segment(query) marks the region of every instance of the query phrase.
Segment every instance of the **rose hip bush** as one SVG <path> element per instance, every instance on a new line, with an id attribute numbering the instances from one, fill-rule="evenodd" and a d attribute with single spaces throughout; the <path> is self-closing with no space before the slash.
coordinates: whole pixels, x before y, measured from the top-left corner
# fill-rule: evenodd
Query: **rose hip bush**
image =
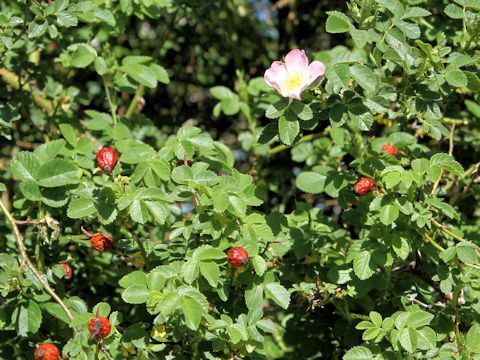
<path id="1" fill-rule="evenodd" d="M 480 0 L 223 1 L 197 0 L 0 0 L 0 134 L 0 210 L 0 358 L 5 359 L 435 359 L 480 359 L 480 185 Z"/>

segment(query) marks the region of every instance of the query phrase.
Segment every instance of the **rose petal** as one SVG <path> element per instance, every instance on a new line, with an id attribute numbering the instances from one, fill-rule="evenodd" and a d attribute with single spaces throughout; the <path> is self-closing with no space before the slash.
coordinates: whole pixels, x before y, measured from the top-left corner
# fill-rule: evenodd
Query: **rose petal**
<path id="1" fill-rule="evenodd" d="M 285 65 L 289 73 L 303 73 L 307 71 L 308 65 L 308 59 L 306 55 L 304 50 L 294 49 L 289 52 L 285 57 Z"/>
<path id="2" fill-rule="evenodd" d="M 301 99 L 301 94 L 303 90 L 302 88 L 297 88 L 299 89 L 289 92 L 291 93 L 282 94 L 282 96 L 286 97 L 290 97 L 292 98 L 300 101 Z"/>
<path id="3" fill-rule="evenodd" d="M 272 63 L 270 68 L 265 71 L 264 77 L 265 81 L 268 85 L 272 87 L 280 93 L 282 93 L 281 85 L 284 81 L 288 74 L 285 65 L 278 61 Z"/>
<path id="4" fill-rule="evenodd" d="M 313 61 L 309 66 L 306 73 L 302 83 L 302 86 L 300 92 L 301 93 L 317 80 L 320 76 L 324 75 L 325 71 L 325 66 L 322 62 L 318 61 Z"/>
<path id="5" fill-rule="evenodd" d="M 325 74 L 325 66 L 322 62 L 318 61 L 313 61 L 308 67 L 308 80 L 310 84 L 314 82 L 317 78 Z"/>

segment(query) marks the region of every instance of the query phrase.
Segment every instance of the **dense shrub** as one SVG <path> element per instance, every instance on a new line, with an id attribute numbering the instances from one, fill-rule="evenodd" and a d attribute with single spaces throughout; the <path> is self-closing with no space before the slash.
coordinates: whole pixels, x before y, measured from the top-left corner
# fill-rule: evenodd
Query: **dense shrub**
<path id="1" fill-rule="evenodd" d="M 0 132 L 1 136 L 0 301 L 0 359 L 334 359 L 480 359 L 480 212 L 478 207 L 480 174 L 480 0 L 360 0 L 340 1 L 197 0 L 0 0 Z"/>

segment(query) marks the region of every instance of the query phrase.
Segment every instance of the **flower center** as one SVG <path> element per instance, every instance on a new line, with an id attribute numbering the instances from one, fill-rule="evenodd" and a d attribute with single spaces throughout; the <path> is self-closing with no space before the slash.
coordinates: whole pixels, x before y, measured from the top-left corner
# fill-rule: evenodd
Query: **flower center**
<path id="1" fill-rule="evenodd" d="M 293 74 L 288 74 L 287 78 L 285 80 L 283 85 L 284 89 L 288 92 L 297 89 L 301 86 L 303 77 L 301 73 L 291 73 Z"/>

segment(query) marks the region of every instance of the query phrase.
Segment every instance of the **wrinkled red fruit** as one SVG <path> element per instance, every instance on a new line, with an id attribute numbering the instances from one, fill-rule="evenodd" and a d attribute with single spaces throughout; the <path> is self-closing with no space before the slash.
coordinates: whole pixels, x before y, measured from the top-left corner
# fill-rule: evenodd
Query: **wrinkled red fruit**
<path id="1" fill-rule="evenodd" d="M 227 254 L 227 258 L 230 264 L 235 267 L 240 267 L 246 264 L 249 260 L 249 255 L 247 251 L 242 247 L 231 247 L 228 252 Z"/>
<path id="2" fill-rule="evenodd" d="M 73 271 L 69 264 L 63 263 L 62 266 L 63 264 L 64 273 L 65 271 L 64 279 L 68 280 L 72 278 L 73 274 Z"/>
<path id="3" fill-rule="evenodd" d="M 111 325 L 108 319 L 104 317 L 100 316 L 97 315 L 97 316 L 89 320 L 88 325 L 88 329 L 91 335 L 92 340 L 93 339 L 99 339 L 104 338 L 109 335 L 109 334 L 111 330 Z"/>
<path id="4" fill-rule="evenodd" d="M 375 187 L 376 183 L 373 179 L 364 177 L 361 177 L 354 185 L 354 189 L 356 193 L 360 195 L 364 195 L 370 193 L 373 189 Z"/>
<path id="5" fill-rule="evenodd" d="M 396 156 L 398 153 L 398 149 L 394 146 L 390 144 L 384 144 L 380 149 L 380 150 L 388 153 L 392 155 L 392 156 Z"/>
<path id="6" fill-rule="evenodd" d="M 37 360 L 58 360 L 60 357 L 60 352 L 58 348 L 53 344 L 49 343 L 44 343 L 40 345 L 39 345 L 34 352 L 34 359 Z"/>
<path id="7" fill-rule="evenodd" d="M 100 252 L 104 252 L 110 250 L 113 246 L 113 241 L 111 237 L 105 234 L 101 233 L 102 234 L 97 234 L 91 237 L 90 239 L 92 247 L 96 249 L 96 250 Z"/>
<path id="8" fill-rule="evenodd" d="M 98 152 L 96 156 L 96 160 L 99 167 L 104 171 L 108 173 L 110 173 L 114 168 L 118 160 L 118 153 L 114 148 L 106 147 L 105 147 L 98 151 Z"/>

